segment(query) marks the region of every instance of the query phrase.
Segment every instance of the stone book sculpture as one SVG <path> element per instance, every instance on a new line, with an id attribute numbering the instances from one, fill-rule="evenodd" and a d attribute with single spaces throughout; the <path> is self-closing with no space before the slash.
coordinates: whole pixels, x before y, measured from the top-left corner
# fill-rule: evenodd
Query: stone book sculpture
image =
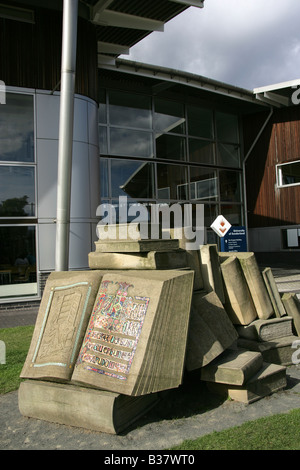
<path id="1" fill-rule="evenodd" d="M 90 386 L 125 395 L 138 396 L 178 387 L 181 383 L 184 367 L 185 352 L 193 287 L 193 271 L 188 270 L 138 271 L 104 271 L 92 270 L 84 272 L 53 273 L 47 281 L 30 349 L 21 374 L 21 378 L 46 380 Z"/>
<path id="2" fill-rule="evenodd" d="M 36 379 L 49 377 L 55 380 L 68 381 L 71 377 L 75 363 L 77 359 L 86 328 L 95 300 L 103 274 L 99 271 L 81 271 L 79 272 L 55 272 L 51 273 L 46 283 L 29 351 L 20 376 L 22 378 L 31 378 Z"/>
<path id="3" fill-rule="evenodd" d="M 121 394 L 136 396 L 178 387 L 182 380 L 185 352 L 193 285 L 193 271 L 144 271 L 125 273 L 109 273 L 103 277 L 86 333 L 72 376 L 72 381 L 92 385 Z"/>

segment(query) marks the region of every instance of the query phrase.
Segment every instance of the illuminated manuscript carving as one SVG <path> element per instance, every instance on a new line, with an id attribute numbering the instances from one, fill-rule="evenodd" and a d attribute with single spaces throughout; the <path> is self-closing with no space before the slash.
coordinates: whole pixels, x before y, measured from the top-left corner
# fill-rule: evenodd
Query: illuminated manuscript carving
<path id="1" fill-rule="evenodd" d="M 85 340 L 78 359 L 77 364 L 84 364 L 84 368 L 89 371 L 123 380 L 125 380 L 129 372 L 142 328 L 150 299 L 149 297 L 131 296 L 128 293 L 129 289 L 135 287 L 131 284 L 124 282 L 103 281 L 100 288 Z"/>

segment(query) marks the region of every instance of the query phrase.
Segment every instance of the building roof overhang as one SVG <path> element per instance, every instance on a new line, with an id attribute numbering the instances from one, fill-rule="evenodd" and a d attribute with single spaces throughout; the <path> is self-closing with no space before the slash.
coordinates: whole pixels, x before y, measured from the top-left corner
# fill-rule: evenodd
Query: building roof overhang
<path id="1" fill-rule="evenodd" d="M 299 86 L 300 88 L 300 79 L 293 80 L 275 84 L 257 88 L 254 89 L 253 92 L 257 99 L 261 101 L 277 108 L 286 107 L 294 105 L 300 103 L 299 97 L 300 93 Z"/>
<path id="2" fill-rule="evenodd" d="M 80 17 L 92 22 L 95 26 L 97 38 L 98 56 L 98 63 L 112 63 L 120 54 L 128 54 L 131 47 L 139 42 L 154 31 L 164 31 L 164 25 L 169 21 L 190 7 L 204 8 L 204 0 L 79 0 L 78 7 L 78 13 Z M 24 8 L 37 7 L 63 11 L 63 0 L 16 0 L 12 3 L 5 0 L 0 0 L 3 7 L 3 15 L 9 15 L 8 9 L 11 9 L 11 14 L 14 15 L 13 9 L 23 8 L 23 16 L 25 12 Z M 30 12 L 31 11 L 27 11 L 27 16 Z"/>
<path id="3" fill-rule="evenodd" d="M 210 101 L 216 101 L 239 108 L 243 112 L 256 112 L 256 111 L 270 108 L 270 104 L 257 99 L 252 90 L 249 90 L 232 85 L 192 73 L 165 67 L 122 59 L 118 58 L 114 64 L 103 64 L 99 66 L 100 71 L 109 71 L 113 73 L 120 73 L 129 77 L 136 76 L 142 79 L 152 79 L 152 93 L 155 95 L 167 90 L 176 89 L 187 87 L 199 96 Z"/>

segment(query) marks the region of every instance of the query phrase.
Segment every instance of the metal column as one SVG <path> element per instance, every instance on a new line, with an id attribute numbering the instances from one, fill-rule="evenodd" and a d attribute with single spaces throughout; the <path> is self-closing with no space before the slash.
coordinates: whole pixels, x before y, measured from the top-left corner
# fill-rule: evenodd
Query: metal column
<path id="1" fill-rule="evenodd" d="M 57 202 L 56 235 L 56 252 L 55 267 L 56 271 L 64 271 L 69 269 L 69 244 L 70 222 L 71 187 L 73 137 L 74 107 L 75 80 L 76 62 L 77 40 L 78 0 L 64 0 L 63 9 L 63 32 L 62 45 L 61 78 L 60 113 L 59 136 L 58 165 Z"/>

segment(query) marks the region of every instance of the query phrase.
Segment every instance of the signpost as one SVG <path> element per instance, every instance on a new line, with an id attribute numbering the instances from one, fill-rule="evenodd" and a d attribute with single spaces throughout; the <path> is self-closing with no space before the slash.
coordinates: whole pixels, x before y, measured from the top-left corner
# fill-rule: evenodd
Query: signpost
<path id="1" fill-rule="evenodd" d="M 237 226 L 233 227 L 224 217 L 220 215 L 216 219 L 211 226 L 211 227 L 220 238 L 221 244 L 221 252 L 247 252 L 247 245 L 246 226 Z"/>

